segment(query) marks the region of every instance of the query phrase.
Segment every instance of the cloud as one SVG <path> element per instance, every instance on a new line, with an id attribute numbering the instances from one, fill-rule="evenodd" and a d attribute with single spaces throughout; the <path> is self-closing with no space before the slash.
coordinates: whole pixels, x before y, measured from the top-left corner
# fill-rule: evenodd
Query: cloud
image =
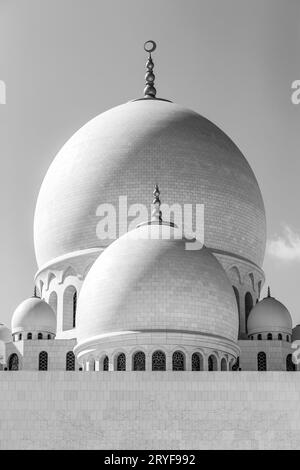
<path id="1" fill-rule="evenodd" d="M 283 236 L 277 236 L 267 242 L 267 252 L 270 256 L 281 260 L 288 261 L 300 261 L 300 235 L 294 232 L 289 226 L 285 226 L 283 232 Z"/>

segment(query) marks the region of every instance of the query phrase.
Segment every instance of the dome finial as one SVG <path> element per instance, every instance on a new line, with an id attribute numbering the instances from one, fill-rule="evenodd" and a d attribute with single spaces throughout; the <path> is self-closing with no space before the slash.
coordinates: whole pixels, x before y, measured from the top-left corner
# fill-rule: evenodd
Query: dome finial
<path id="1" fill-rule="evenodd" d="M 152 203 L 153 207 L 152 213 L 151 216 L 151 221 L 158 221 L 160 224 L 162 221 L 162 213 L 160 209 L 161 204 L 160 197 L 160 191 L 158 186 L 156 183 L 153 193 L 154 199 Z"/>
<path id="2" fill-rule="evenodd" d="M 175 222 L 167 222 L 163 221 L 162 216 L 159 186 L 156 183 L 153 193 L 154 198 L 151 205 L 152 209 L 151 213 L 151 217 L 148 221 L 138 224 L 137 227 L 138 228 L 142 226 L 149 225 L 164 225 L 172 227 L 178 227 L 173 223 Z"/>
<path id="3" fill-rule="evenodd" d="M 35 284 L 34 289 L 33 297 L 36 298 L 40 298 L 37 293 L 37 288 Z"/>
<path id="4" fill-rule="evenodd" d="M 149 53 L 149 56 L 146 65 L 146 69 L 147 71 L 145 76 L 146 84 L 145 88 L 144 89 L 144 98 L 154 99 L 156 96 L 156 90 L 154 86 L 154 84 L 155 76 L 153 72 L 154 64 L 152 60 L 151 53 L 151 52 L 155 51 L 156 47 L 156 43 L 152 40 L 149 40 L 144 43 L 144 50 Z"/>
<path id="5" fill-rule="evenodd" d="M 267 295 L 269 299 L 271 296 L 270 286 L 268 286 L 268 294 Z"/>

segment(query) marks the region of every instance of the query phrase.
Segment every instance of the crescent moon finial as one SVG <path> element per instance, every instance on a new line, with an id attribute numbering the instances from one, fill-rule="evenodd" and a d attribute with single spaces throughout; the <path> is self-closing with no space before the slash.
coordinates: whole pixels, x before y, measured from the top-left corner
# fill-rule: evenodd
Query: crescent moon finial
<path id="1" fill-rule="evenodd" d="M 157 46 L 155 42 L 156 41 L 150 40 L 149 40 L 144 43 L 144 50 L 149 53 L 154 52 Z"/>
<path id="2" fill-rule="evenodd" d="M 145 77 L 146 85 L 144 89 L 144 98 L 154 99 L 156 96 L 156 90 L 154 86 L 155 76 L 153 72 L 154 64 L 151 56 L 151 52 L 154 52 L 156 48 L 156 44 L 153 40 L 149 40 L 144 43 L 144 50 L 149 53 L 149 56 L 146 65 L 146 73 Z"/>

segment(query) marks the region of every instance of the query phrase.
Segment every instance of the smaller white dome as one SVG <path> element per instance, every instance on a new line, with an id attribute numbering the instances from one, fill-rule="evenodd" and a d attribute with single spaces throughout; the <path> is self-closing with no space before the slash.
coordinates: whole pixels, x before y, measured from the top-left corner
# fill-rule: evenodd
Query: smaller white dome
<path id="1" fill-rule="evenodd" d="M 32 297 L 25 300 L 18 306 L 13 315 L 11 325 L 12 334 L 20 332 L 46 332 L 56 334 L 56 317 L 54 312 L 50 305 L 40 298 L 38 297 Z"/>
<path id="2" fill-rule="evenodd" d="M 77 321 L 77 339 L 80 346 L 93 341 L 101 343 L 104 337 L 128 335 L 134 332 L 139 335 L 157 331 L 201 335 L 215 339 L 215 349 L 225 340 L 236 347 L 238 332 L 238 313 L 234 293 L 224 269 L 208 248 L 188 250 L 180 229 L 172 228 L 168 225 L 151 223 L 142 225 L 122 236 L 108 247 L 94 263 L 83 284 L 79 297 Z"/>
<path id="3" fill-rule="evenodd" d="M 247 325 L 248 329 L 248 335 L 251 335 L 261 333 L 285 333 L 291 335 L 292 331 L 292 319 L 290 313 L 284 305 L 273 297 L 268 296 L 256 304 L 249 314 Z"/>
<path id="4" fill-rule="evenodd" d="M 10 329 L 5 325 L 1 323 L 0 324 L 0 341 L 4 342 L 5 343 L 12 342 L 12 334 Z"/>

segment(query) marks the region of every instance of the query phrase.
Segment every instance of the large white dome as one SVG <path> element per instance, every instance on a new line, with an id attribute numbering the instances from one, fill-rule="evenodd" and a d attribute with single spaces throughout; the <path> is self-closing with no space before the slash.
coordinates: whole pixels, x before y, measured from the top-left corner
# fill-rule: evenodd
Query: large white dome
<path id="1" fill-rule="evenodd" d="M 79 345 L 97 338 L 122 336 L 133 333 L 170 332 L 185 334 L 200 334 L 220 342 L 224 340 L 236 343 L 238 332 L 238 312 L 234 293 L 223 267 L 205 246 L 200 250 L 187 250 L 183 239 L 168 238 L 169 232 L 165 232 L 169 227 L 154 225 L 145 225 L 124 235 L 108 247 L 99 257 L 90 270 L 83 284 L 79 297 L 77 319 L 77 338 Z"/>
<path id="2" fill-rule="evenodd" d="M 265 215 L 262 197 L 255 177 L 248 163 L 231 139 L 211 122 L 194 112 L 167 101 L 153 99 L 130 102 L 112 109 L 96 117 L 81 128 L 63 147 L 51 165 L 42 185 L 36 208 L 34 227 L 35 249 L 39 268 L 57 257 L 81 250 L 107 245 L 111 242 L 97 239 L 96 228 L 100 218 L 96 214 L 99 204 L 110 203 L 117 209 L 120 195 L 128 196 L 128 204 L 139 203 L 148 206 L 152 185 L 157 181 L 163 191 L 165 204 L 205 204 L 205 245 L 222 253 L 233 254 L 251 261 L 261 266 L 265 248 Z M 125 233 L 124 224 L 121 224 L 121 233 Z"/>

